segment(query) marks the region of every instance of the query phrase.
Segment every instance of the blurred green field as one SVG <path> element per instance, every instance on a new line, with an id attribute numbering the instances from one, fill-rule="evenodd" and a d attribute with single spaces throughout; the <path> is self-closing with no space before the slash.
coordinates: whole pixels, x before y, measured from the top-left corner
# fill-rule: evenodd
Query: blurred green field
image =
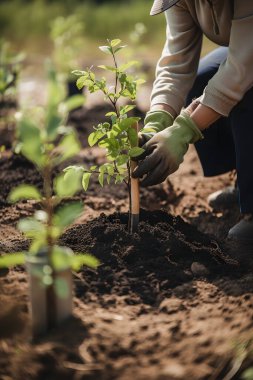
<path id="1" fill-rule="evenodd" d="M 137 22 L 143 23 L 146 27 L 147 31 L 143 37 L 142 43 L 146 44 L 151 48 L 152 54 L 160 52 L 164 42 L 165 22 L 163 15 L 155 17 L 151 17 L 149 13 L 153 0 L 130 0 L 124 1 L 116 0 L 50 0 L 0 0 L 0 32 L 1 36 L 11 41 L 13 45 L 19 49 L 21 48 L 33 53 L 49 53 L 52 49 L 52 44 L 49 37 L 50 25 L 53 20 L 59 16 L 68 16 L 72 14 L 77 15 L 84 25 L 84 37 L 85 43 L 84 50 L 84 54 L 97 55 L 97 46 L 103 44 L 107 38 L 121 38 L 124 42 L 129 43 L 129 35 Z M 212 45 L 205 41 L 204 48 L 205 52 L 211 49 Z"/>
<path id="2" fill-rule="evenodd" d="M 29 50 L 36 51 L 47 51 L 51 48 L 49 37 L 50 24 L 58 15 L 67 16 L 75 13 L 84 24 L 84 37 L 89 42 L 89 46 L 102 44 L 108 38 L 120 38 L 124 40 L 128 40 L 128 36 L 137 22 L 145 23 L 147 31 L 144 42 L 154 45 L 162 46 L 164 38 L 163 37 L 165 24 L 163 16 L 159 17 L 153 17 L 149 16 L 149 11 L 152 4 L 152 0 L 140 0 L 117 2 L 107 1 L 100 5 L 97 5 L 93 2 L 85 0 L 81 1 L 74 0 L 70 1 L 22 0 L 9 0 L 0 2 L 0 34 L 11 41 L 17 46 L 21 46 Z"/>

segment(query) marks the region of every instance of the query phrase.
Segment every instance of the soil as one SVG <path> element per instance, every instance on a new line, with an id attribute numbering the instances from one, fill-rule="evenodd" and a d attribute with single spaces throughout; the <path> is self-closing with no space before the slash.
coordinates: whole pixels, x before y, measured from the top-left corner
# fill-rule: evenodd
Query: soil
<path id="1" fill-rule="evenodd" d="M 80 219 L 63 234 L 61 243 L 70 247 L 77 252 L 89 252 L 99 258 L 101 265 L 95 270 L 84 268 L 74 275 L 74 315 L 72 319 L 35 342 L 31 341 L 30 326 L 27 303 L 28 299 L 27 278 L 23 268 L 0 271 L 0 380 L 55 380 L 59 379 L 130 380 L 172 380 L 177 379 L 210 380 L 223 379 L 233 368 L 234 374 L 225 379 L 240 379 L 242 371 L 253 364 L 253 358 L 249 356 L 237 369 L 234 364 L 239 355 L 235 347 L 252 338 L 253 316 L 253 280 L 247 248 L 237 247 L 226 240 L 228 229 L 241 218 L 236 205 L 226 210 L 216 212 L 209 207 L 206 198 L 212 192 L 231 184 L 233 180 L 231 174 L 210 178 L 203 178 L 195 150 L 191 147 L 180 170 L 161 185 L 141 190 L 141 202 L 142 208 L 138 232 L 130 235 L 127 230 L 127 192 L 123 185 L 100 187 L 96 178 L 92 179 L 90 188 L 86 193 L 82 192 L 75 197 L 84 201 L 85 209 Z M 13 205 L 8 203 L 7 196 L 11 188 L 21 183 L 32 183 L 41 188 L 42 181 L 36 169 L 26 160 L 7 149 L 0 159 L 0 214 L 1 252 L 15 252 L 27 249 L 29 243 L 15 228 L 17 221 L 22 217 L 32 214 L 40 205 L 36 202 L 26 201 Z M 74 161 L 89 164 L 104 162 L 105 157 L 101 150 L 87 147 L 86 139 L 94 124 L 102 120 L 105 112 L 104 106 L 97 106 L 91 109 L 79 109 L 69 118 L 76 127 L 84 147 Z M 0 134 L 6 138 L 5 130 L 1 130 Z"/>

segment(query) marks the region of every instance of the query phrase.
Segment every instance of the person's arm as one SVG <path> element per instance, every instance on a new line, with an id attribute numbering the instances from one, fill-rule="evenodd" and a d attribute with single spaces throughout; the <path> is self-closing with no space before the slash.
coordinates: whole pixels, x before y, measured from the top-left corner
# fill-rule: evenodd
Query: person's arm
<path id="1" fill-rule="evenodd" d="M 253 27 L 253 2 L 246 0 L 234 0 L 234 18 L 232 22 L 228 53 L 227 59 L 221 64 L 217 72 L 208 83 L 204 91 L 201 101 L 201 104 L 212 109 L 224 116 L 228 116 L 233 107 L 240 101 L 248 90 L 253 87 L 253 43 L 251 38 Z"/>
<path id="2" fill-rule="evenodd" d="M 197 99 L 196 99 L 184 110 L 192 119 L 201 131 L 207 128 L 213 123 L 221 117 L 221 114 L 218 113 L 211 108 L 204 105 L 200 103 L 201 102 Z M 158 104 L 153 107 L 152 111 L 157 111 L 162 110 L 170 113 L 174 118 L 176 117 L 176 113 L 174 109 L 169 106 L 165 104 Z"/>
<path id="3" fill-rule="evenodd" d="M 151 111 L 158 107 L 170 107 L 166 110 L 175 117 L 179 114 L 182 107 L 184 106 L 186 97 L 190 90 L 195 80 L 199 61 L 202 41 L 202 32 L 199 27 L 195 22 L 186 6 L 176 4 L 165 12 L 167 25 L 166 42 L 160 59 L 157 64 L 156 75 L 151 96 Z"/>

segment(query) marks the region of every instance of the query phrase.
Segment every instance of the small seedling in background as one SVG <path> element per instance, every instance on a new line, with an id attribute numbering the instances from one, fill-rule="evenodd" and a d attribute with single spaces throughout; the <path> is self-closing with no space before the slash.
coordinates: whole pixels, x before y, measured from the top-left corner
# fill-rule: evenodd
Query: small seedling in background
<path id="1" fill-rule="evenodd" d="M 33 216 L 19 220 L 18 228 L 30 241 L 30 246 L 28 252 L 15 253 L 3 255 L 0 259 L 0 267 L 8 267 L 36 261 L 44 257 L 46 263 L 40 272 L 31 273 L 35 276 L 40 276 L 41 283 L 47 288 L 48 300 L 48 322 L 50 326 L 55 325 L 55 306 L 57 297 L 64 295 L 72 298 L 71 289 L 67 289 L 67 284 L 62 280 L 57 279 L 57 273 L 64 268 L 72 268 L 77 270 L 83 265 L 94 267 L 98 266 L 98 261 L 90 255 L 79 253 L 74 255 L 70 248 L 59 245 L 58 241 L 64 230 L 75 221 L 82 212 L 84 206 L 79 202 L 60 203 L 67 197 L 72 197 L 80 188 L 79 180 L 68 175 L 61 174 L 54 177 L 54 171 L 55 167 L 76 155 L 80 149 L 80 145 L 74 130 L 65 125 L 67 114 L 70 110 L 80 105 L 80 96 L 71 98 L 63 103 L 61 88 L 58 83 L 55 72 L 51 69 L 49 76 L 48 99 L 47 105 L 43 108 L 39 107 L 22 112 L 19 116 L 17 129 L 19 143 L 18 148 L 22 154 L 36 166 L 43 179 L 43 191 L 30 184 L 22 184 L 13 189 L 9 196 L 9 201 L 14 202 L 33 199 L 41 203 L 41 209 L 35 212 Z"/>
<path id="2" fill-rule="evenodd" d="M 78 65 L 78 55 L 84 43 L 84 37 L 83 39 L 84 29 L 84 24 L 82 20 L 76 15 L 70 15 L 72 16 L 64 17 L 60 16 L 55 19 L 51 24 L 50 36 L 53 43 L 53 61 L 57 71 L 61 79 L 65 84 L 68 88 L 68 94 L 69 96 L 73 95 L 77 93 L 77 89 L 75 85 L 75 77 L 71 74 L 71 70 Z"/>
<path id="3" fill-rule="evenodd" d="M 16 54 L 11 51 L 10 44 L 6 41 L 2 39 L 0 42 L 0 102 L 3 103 L 15 99 L 16 95 L 17 87 L 17 82 L 21 67 L 22 62 L 25 57 L 24 53 Z"/>
<path id="4" fill-rule="evenodd" d="M 142 23 L 138 22 L 140 23 L 136 23 L 132 32 L 130 32 L 129 36 L 132 44 L 138 45 L 136 46 L 139 47 L 141 46 L 143 42 L 143 38 L 147 32 L 147 30 L 146 26 Z"/>
<path id="5" fill-rule="evenodd" d="M 136 100 L 137 87 L 145 81 L 134 77 L 126 71 L 138 63 L 136 61 L 132 61 L 119 65 L 116 55 L 126 47 L 121 45 L 121 41 L 118 38 L 113 40 L 108 40 L 108 45 L 99 47 L 103 53 L 112 56 L 113 66 L 100 65 L 99 68 L 114 75 L 114 85 L 109 84 L 104 76 L 99 80 L 91 67 L 85 71 L 75 70 L 73 73 L 78 76 L 77 85 L 79 89 L 86 87 L 90 93 L 102 91 L 105 99 L 112 105 L 113 111 L 106 114 L 110 121 L 101 123 L 94 127 L 94 131 L 89 135 L 88 140 L 90 146 L 98 145 L 100 147 L 105 149 L 108 162 L 99 166 L 92 166 L 89 168 L 71 166 L 65 169 L 65 173 L 82 173 L 82 182 L 85 192 L 88 188 L 91 175 L 97 174 L 100 185 L 103 186 L 105 181 L 109 184 L 113 181 L 115 183 L 125 183 L 128 189 L 130 210 L 130 214 L 132 213 L 131 184 L 131 159 L 139 155 L 145 151 L 138 146 L 138 135 L 137 130 L 133 127 L 140 119 L 136 117 L 129 117 L 128 114 L 136 106 L 132 104 L 118 105 L 122 99 L 126 99 L 131 103 Z"/>

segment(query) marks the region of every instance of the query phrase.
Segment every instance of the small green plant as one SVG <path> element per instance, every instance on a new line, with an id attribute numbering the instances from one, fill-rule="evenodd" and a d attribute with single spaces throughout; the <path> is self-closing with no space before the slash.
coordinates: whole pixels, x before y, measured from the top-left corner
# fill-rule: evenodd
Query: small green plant
<path id="1" fill-rule="evenodd" d="M 21 64 L 24 59 L 24 53 L 15 54 L 11 51 L 10 44 L 6 41 L 2 39 L 0 42 L 0 101 L 2 102 L 6 100 L 6 98 L 16 96 L 16 89 L 17 81 L 21 66 Z"/>
<path id="2" fill-rule="evenodd" d="M 53 43 L 54 50 L 53 51 L 53 61 L 56 68 L 59 73 L 66 78 L 71 75 L 71 71 L 77 64 L 77 58 L 83 43 L 84 22 L 76 15 L 74 14 L 70 16 L 66 17 L 58 16 L 51 24 L 50 36 Z"/>
<path id="3" fill-rule="evenodd" d="M 143 42 L 143 35 L 144 37 L 147 32 L 147 29 L 144 23 L 139 22 L 135 24 L 134 29 L 130 32 L 129 36 L 132 44 L 134 44 L 138 47 L 140 47 Z"/>
<path id="4" fill-rule="evenodd" d="M 80 184 L 73 176 L 60 174 L 54 177 L 55 168 L 78 153 L 80 149 L 80 144 L 73 129 L 66 125 L 67 112 L 83 102 L 83 98 L 79 96 L 71 98 L 63 102 L 61 89 L 57 80 L 56 73 L 51 69 L 49 73 L 48 100 L 46 107 L 39 107 L 25 110 L 19 114 L 17 128 L 19 142 L 17 149 L 36 166 L 43 179 L 43 191 L 30 184 L 22 184 L 13 189 L 9 196 L 9 202 L 32 199 L 41 203 L 41 209 L 35 212 L 33 216 L 19 220 L 18 228 L 30 241 L 30 246 L 28 252 L 22 252 L 3 255 L 0 259 L 0 267 L 9 267 L 25 263 L 27 257 L 35 257 L 46 251 L 48 263 L 41 279 L 45 286 L 56 286 L 60 285 L 54 282 L 54 273 L 64 267 L 71 267 L 78 270 L 84 264 L 95 268 L 99 263 L 95 258 L 87 254 L 73 254 L 70 248 L 59 245 L 58 241 L 64 230 L 81 214 L 83 207 L 80 202 L 71 202 L 62 204 L 66 197 L 72 197 L 80 188 Z M 55 290 L 60 292 L 61 288 Z"/>
<path id="5" fill-rule="evenodd" d="M 121 64 L 118 64 L 117 55 L 124 47 L 118 38 L 113 40 L 108 40 L 108 45 L 99 47 L 103 53 L 112 56 L 113 66 L 100 65 L 99 68 L 113 74 L 113 85 L 110 84 L 105 77 L 97 78 L 92 67 L 84 71 L 76 70 L 73 73 L 78 76 L 76 84 L 79 89 L 86 87 L 90 93 L 101 91 L 104 95 L 105 100 L 109 102 L 112 106 L 112 111 L 104 115 L 109 118 L 108 121 L 101 123 L 94 127 L 94 131 L 88 136 L 88 142 L 91 147 L 97 144 L 100 147 L 106 150 L 107 163 L 97 166 L 92 166 L 88 168 L 81 166 L 71 166 L 65 169 L 65 174 L 77 173 L 82 175 L 82 184 L 85 191 L 88 189 L 90 178 L 92 174 L 97 174 L 100 185 L 103 186 L 105 181 L 109 184 L 113 181 L 115 183 L 125 183 L 128 189 L 130 210 L 131 215 L 131 159 L 139 155 L 145 151 L 138 146 L 138 135 L 137 130 L 133 127 L 140 119 L 136 117 L 129 117 L 128 113 L 136 107 L 133 103 L 136 99 L 137 90 L 138 86 L 144 82 L 142 79 L 136 78 L 127 71 L 139 62 L 133 61 Z M 122 99 L 126 99 L 130 104 L 119 105 Z"/>

